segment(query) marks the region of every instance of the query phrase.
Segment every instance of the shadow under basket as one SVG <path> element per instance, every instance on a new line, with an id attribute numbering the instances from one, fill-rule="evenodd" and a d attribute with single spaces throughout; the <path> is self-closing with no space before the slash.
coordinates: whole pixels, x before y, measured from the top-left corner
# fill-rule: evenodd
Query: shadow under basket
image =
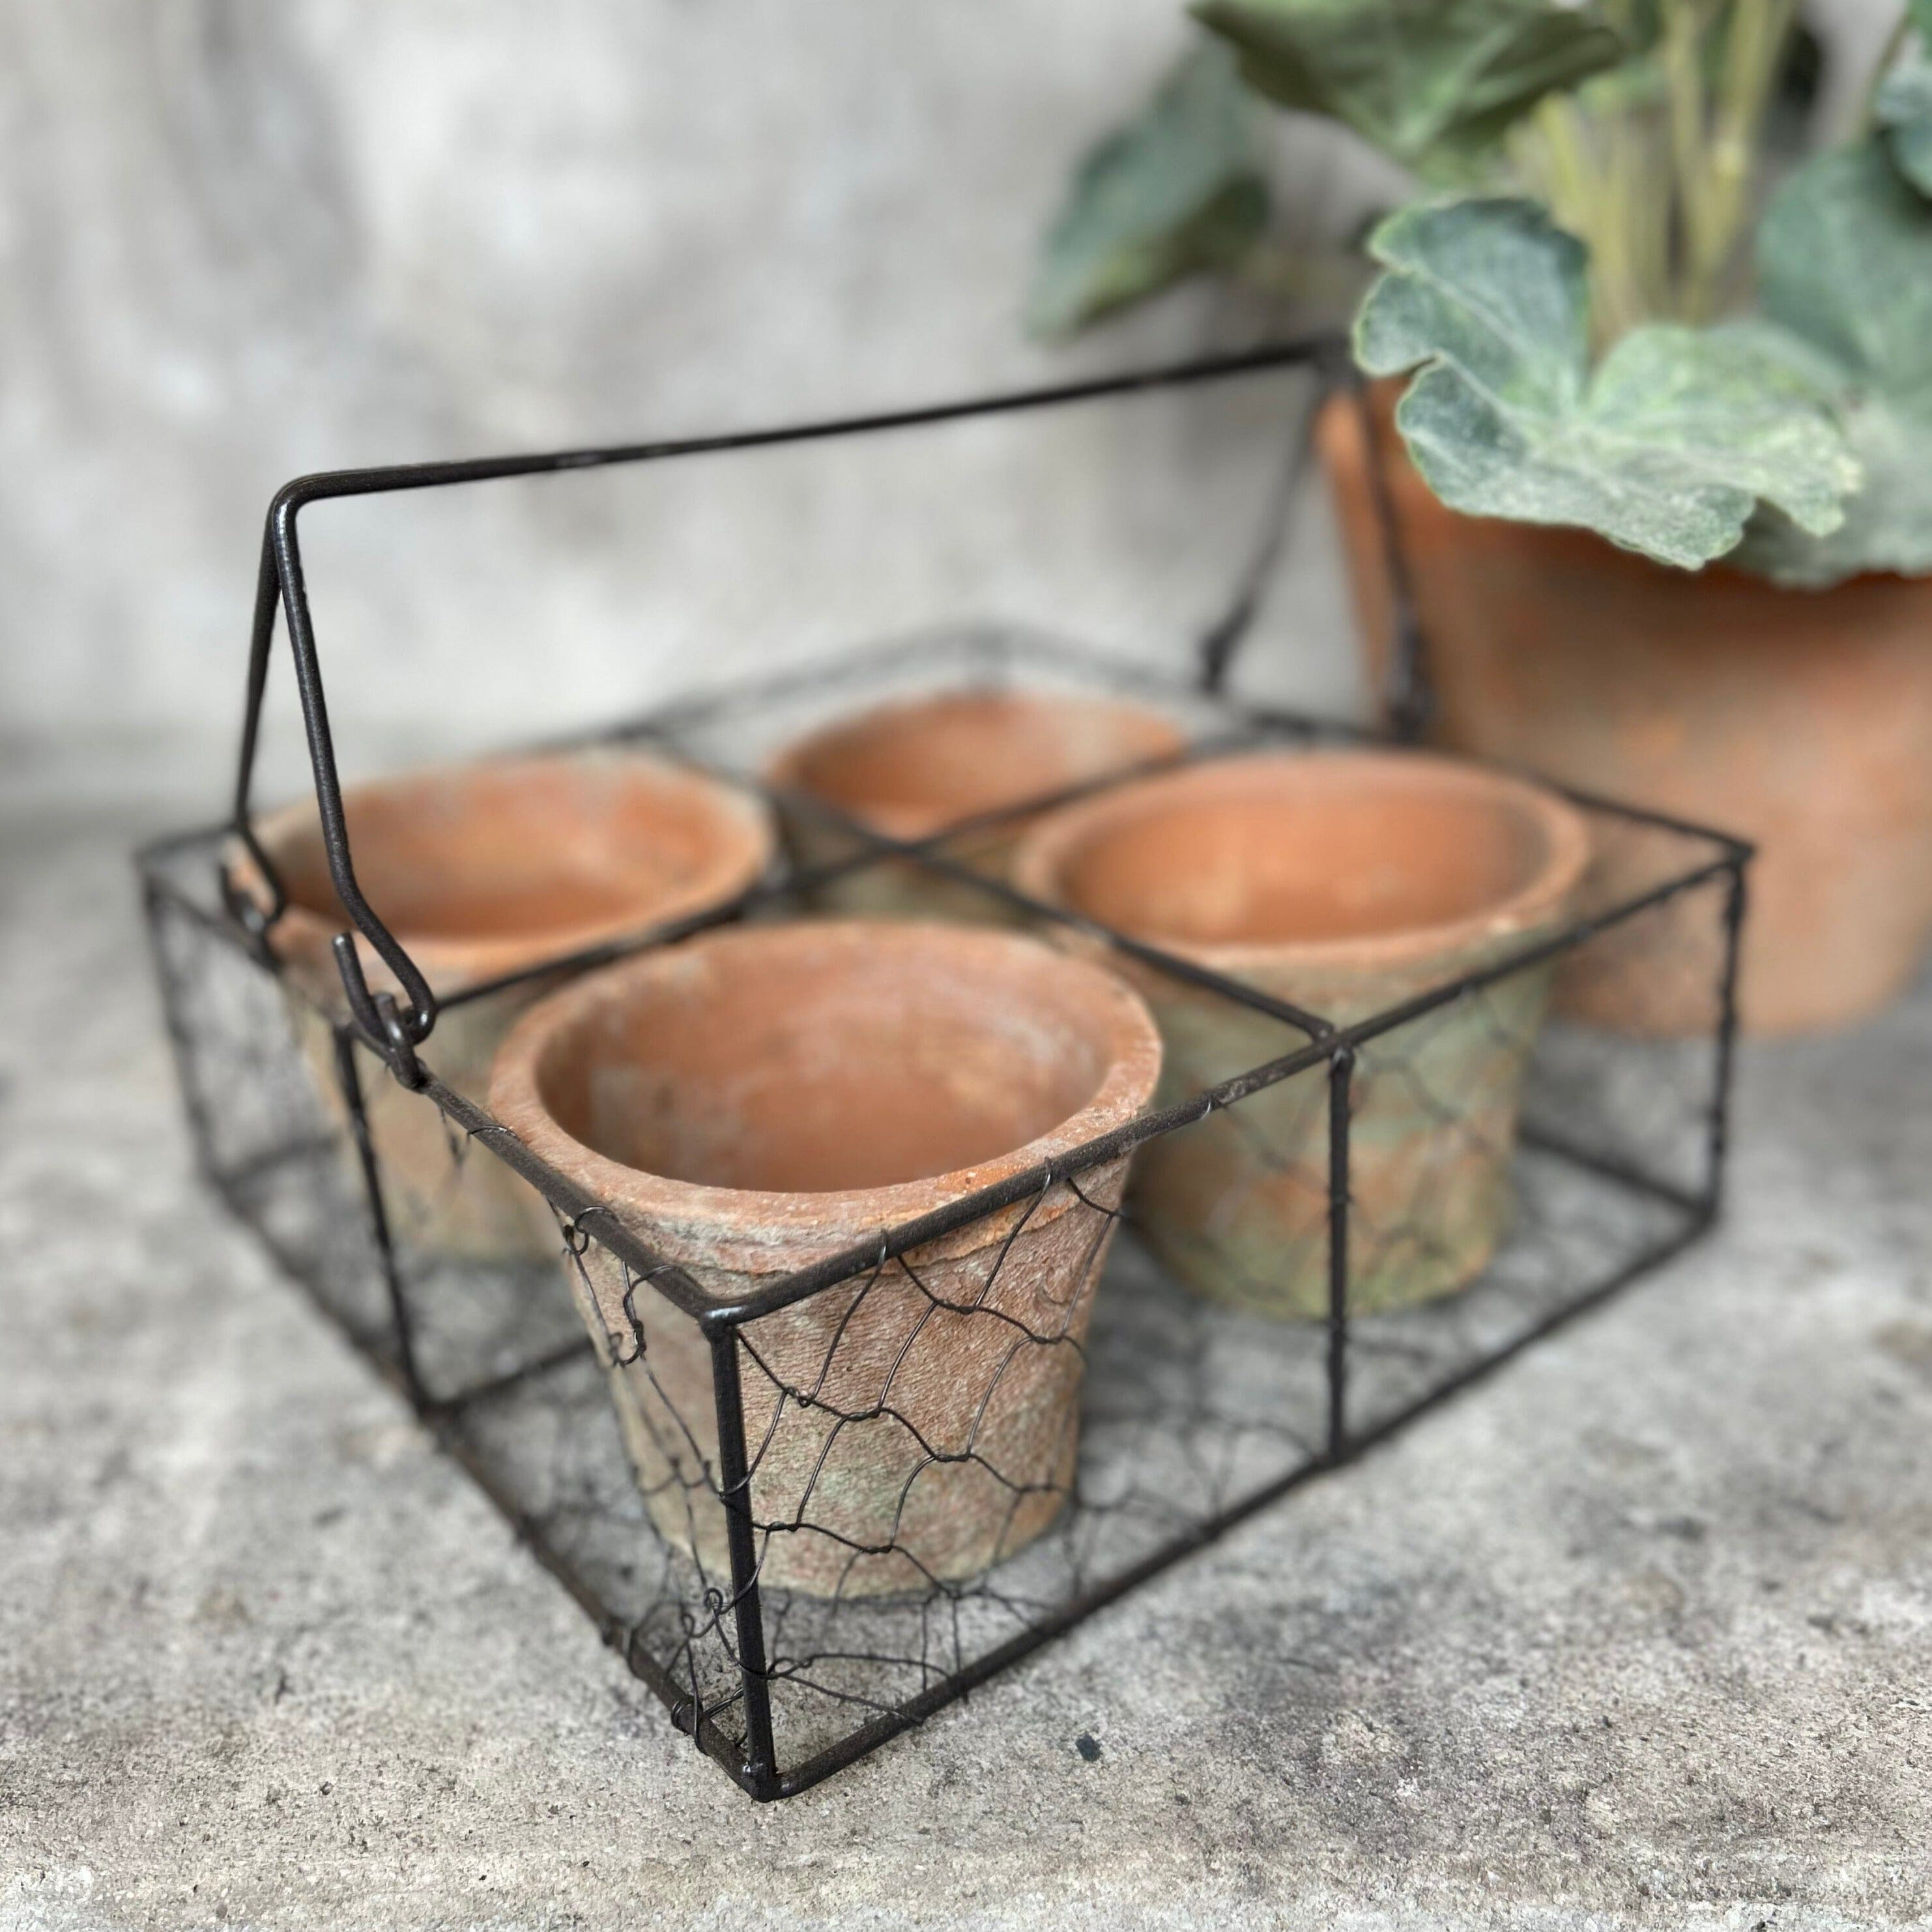
<path id="1" fill-rule="evenodd" d="M 140 858 L 146 920 L 200 1171 L 226 1204 L 394 1385 L 686 1732 L 754 1798 L 790 1796 L 852 1762 L 1299 1484 L 1336 1466 L 1691 1243 L 1712 1224 L 1720 1198 L 1746 847 L 1720 834 L 1574 797 L 1597 858 L 1562 916 L 1372 1012 L 1331 1014 L 1022 894 L 1004 874 L 1009 838 L 892 839 L 826 810 L 824 838 L 726 908 L 541 969 L 558 979 L 712 929 L 808 910 L 833 868 L 904 879 L 919 868 L 1016 945 L 1015 926 L 1115 967 L 1145 1000 L 1200 1022 L 1150 1100 L 1096 1132 L 787 1268 L 720 1287 L 646 1244 L 621 1200 L 562 1172 L 438 1073 L 438 1036 L 388 1002 L 311 1012 L 220 869 L 232 824 L 160 841 Z M 767 782 L 774 751 L 843 713 L 948 690 L 1058 689 L 1153 706 L 1181 726 L 1184 765 L 1244 748 L 1331 748 L 1364 735 L 1322 719 L 1250 706 L 1072 645 L 985 628 L 872 650 L 673 707 L 598 735 L 644 745 L 796 812 Z M 547 1260 L 461 1255 L 436 1242 L 434 1186 L 391 1185 L 367 1112 L 378 1092 L 385 1109 L 416 1108 L 456 1190 L 472 1164 L 494 1164 L 556 1234 Z M 962 1468 L 1020 1526 L 968 1562 L 920 1561 L 932 1545 L 839 1494 L 844 1440 L 895 1431 L 909 1509 Z M 1228 1175 L 1186 1237 L 1318 1288 L 1294 1319 L 1193 1290 L 1172 1270 L 1175 1226 L 1139 1227 L 1133 1162 Z M 1702 1022 L 1670 1039 L 1633 1039 L 1589 1025 L 1564 995 L 1606 973 L 1658 975 L 1657 999 Z M 1485 1174 L 1481 1270 L 1455 1292 L 1395 1306 L 1379 1285 L 1460 1246 L 1468 1173 Z M 1064 1446 L 1006 1468 L 1000 1432 L 974 1427 L 1036 1385 L 1072 1406 Z M 271 557 L 256 644 L 266 653 L 280 582 L 305 691 L 320 692 L 298 570 Z M 1032 1241 L 1073 1257 L 1052 1298 L 1007 1292 Z M 805 1527 L 850 1559 L 804 1568 L 777 1553 Z M 978 1334 L 950 1382 L 921 1353 L 946 1334 Z M 338 1092 L 324 1100 L 302 1037 L 326 1026 Z M 1470 1066 L 1506 1070 L 1508 1107 L 1466 1090 Z M 1274 1249 L 1257 1262 L 1254 1204 L 1263 1197 Z M 1375 1149 L 1394 1122 L 1404 1150 L 1394 1168 Z M 1085 797 L 1136 781 L 1124 772 L 1081 788 Z M 1014 805 L 1016 826 L 1064 800 Z"/>

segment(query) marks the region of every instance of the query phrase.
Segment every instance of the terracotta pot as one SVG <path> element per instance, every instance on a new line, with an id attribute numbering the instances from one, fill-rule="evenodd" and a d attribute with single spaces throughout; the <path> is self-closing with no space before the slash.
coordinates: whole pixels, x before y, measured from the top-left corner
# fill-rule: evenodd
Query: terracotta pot
<path id="1" fill-rule="evenodd" d="M 1406 458 L 1384 392 L 1377 412 L 1388 478 L 1439 703 L 1436 734 L 1444 744 L 1532 769 L 1576 787 L 1736 831 L 1756 842 L 1739 997 L 1746 1025 L 1771 1034 L 1844 1024 L 1882 1008 L 1910 982 L 1932 928 L 1932 581 L 1868 575 L 1822 593 L 1782 590 L 1720 566 L 1691 574 L 1656 565 L 1583 532 L 1466 517 L 1443 507 Z M 1714 1013 L 1712 909 L 1688 905 L 1682 920 L 1653 920 L 1586 956 L 1600 970 L 1564 995 L 1587 1017 L 1642 1033 L 1694 1033 L 1708 1028 Z M 1388 594 L 1358 415 L 1344 398 L 1324 411 L 1318 436 L 1341 522 L 1358 614 L 1372 660 L 1388 635 Z M 1606 853 L 1605 892 L 1652 882 Z"/>
<path id="2" fill-rule="evenodd" d="M 1579 813 L 1542 788 L 1427 754 L 1272 752 L 1207 762 L 1134 782 L 1052 815 L 1029 836 L 1014 862 L 1021 889 L 1341 1023 L 1353 1023 L 1527 944 L 1560 922 L 1588 861 L 1588 836 Z M 1508 1170 L 1523 1071 L 1542 1018 L 1550 974 L 1547 967 L 1509 976 L 1478 999 L 1454 1003 L 1364 1047 L 1354 1089 L 1352 1153 L 1352 1307 L 1365 1313 L 1415 1303 L 1460 1288 L 1486 1266 L 1510 1217 Z M 1283 1082 L 1142 1149 L 1133 1182 L 1136 1225 L 1184 1280 L 1208 1298 L 1276 1316 L 1318 1316 L 1328 1307 L 1326 1067 Z M 1172 1102 L 1292 1050 L 1298 1040 L 1287 1026 L 1148 969 L 1133 968 L 1166 1046 L 1162 1100 Z"/>
<path id="3" fill-rule="evenodd" d="M 874 830 L 898 839 L 922 838 L 968 818 L 1004 809 L 1179 752 L 1186 741 L 1180 727 L 1157 711 L 1112 699 L 1061 692 L 960 691 L 886 704 L 823 728 L 784 750 L 768 768 L 774 786 L 805 794 Z M 830 909 L 874 916 L 937 916 L 999 923 L 1005 916 L 996 899 L 910 864 L 888 862 L 866 867 L 822 887 L 817 900 Z M 1004 879 L 1013 847 L 1029 821 L 1018 819 L 947 842 L 947 856 Z M 786 837 L 801 866 L 826 865 L 850 854 L 854 842 L 836 828 L 797 812 L 786 815 Z"/>
<path id="4" fill-rule="evenodd" d="M 529 1014 L 503 1047 L 492 1084 L 492 1109 L 540 1155 L 611 1208 L 627 1229 L 727 1301 L 1116 1127 L 1144 1107 L 1159 1076 L 1160 1042 L 1143 1004 L 1113 976 L 1018 935 L 944 926 L 844 921 L 757 927 L 709 935 L 586 978 Z M 1114 1161 L 1036 1200 L 974 1222 L 873 1272 L 750 1322 L 742 1330 L 742 1406 L 763 1580 L 819 1594 L 869 1595 L 978 1574 L 1046 1528 L 1066 1498 L 1075 1462 L 1083 1341 L 1126 1164 Z M 572 1276 L 588 1328 L 604 1357 L 637 1476 L 660 1532 L 717 1575 L 728 1574 L 724 1517 L 712 1487 L 718 1439 L 710 1356 L 695 1322 L 649 1288 L 628 1286 L 616 1258 L 592 1242 Z"/>
<path id="5" fill-rule="evenodd" d="M 344 797 L 352 851 L 363 891 L 440 996 L 723 903 L 756 882 L 774 843 L 767 813 L 752 796 L 682 766 L 632 753 L 600 752 L 481 763 L 406 775 L 353 788 Z M 479 1258 L 550 1257 L 557 1236 L 532 1191 L 492 1158 L 469 1158 L 434 1105 L 385 1078 L 365 1082 L 366 1103 L 396 1233 L 410 1244 Z M 347 925 L 328 873 L 318 813 L 312 801 L 265 816 L 256 830 L 290 896 L 271 941 L 304 998 L 293 1002 L 304 1052 L 328 1106 L 340 1109 L 328 1020 L 345 1010 L 330 942 Z M 422 1054 L 426 1064 L 458 1091 L 481 1102 L 496 1047 L 516 1016 L 548 987 L 539 980 L 444 1010 Z M 358 951 L 372 988 L 397 990 L 394 977 L 358 937 Z M 240 883 L 260 893 L 260 880 L 244 859 L 236 867 Z"/>

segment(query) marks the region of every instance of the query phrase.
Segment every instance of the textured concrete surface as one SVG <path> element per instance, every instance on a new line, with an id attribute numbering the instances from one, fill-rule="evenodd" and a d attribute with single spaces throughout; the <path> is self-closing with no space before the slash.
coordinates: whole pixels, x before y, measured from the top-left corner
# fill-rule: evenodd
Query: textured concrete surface
<path id="1" fill-rule="evenodd" d="M 754 1808 L 689 1750 L 457 1473 L 190 1183 L 137 940 L 122 848 L 172 807 L 53 808 L 16 800 L 6 816 L 0 904 L 0 1923 L 10 1932 L 102 1927 L 1172 1926 L 1846 1927 L 1932 1922 L 1932 998 L 1856 1038 L 1747 1054 L 1736 1214 L 1723 1237 L 1348 1472 L 1310 1489 L 853 1771 L 790 1804 Z"/>
<path id="2" fill-rule="evenodd" d="M 788 1806 L 754 1808 L 688 1750 L 462 1480 L 190 1183 L 134 917 L 124 846 L 212 800 L 206 750 L 231 730 L 260 507 L 297 470 L 832 411 L 1179 352 L 1263 326 L 1252 309 L 1191 296 L 1067 355 L 1025 344 L 1016 323 L 1030 254 L 1069 159 L 1160 66 L 1178 37 L 1174 0 L 909 8 L 891 0 L 382 4 L 382 0 L 0 0 L 0 1927 L 782 1925 L 1878 1926 L 1932 1915 L 1932 998 L 1856 1039 L 1748 1055 L 1736 1214 L 1724 1238 L 1342 1478 L 1316 1486 L 853 1772 Z M 1081 419 L 1028 447 L 969 436 L 951 452 L 596 493 L 587 482 L 316 521 L 312 558 L 335 712 L 352 768 L 400 718 L 424 745 L 607 712 L 694 674 L 948 614 L 1046 616 L 1172 654 L 1246 537 L 1274 428 L 1235 400 L 1202 412 Z M 1346 655 L 1295 654 L 1335 630 L 1332 576 L 1302 568 L 1256 656 L 1318 700 L 1352 694 Z M 194 791 L 147 790 L 80 727 L 172 740 Z M 1888 0 L 1841 0 L 1868 40 Z M 278 670 L 273 738 L 286 752 L 291 706 Z"/>

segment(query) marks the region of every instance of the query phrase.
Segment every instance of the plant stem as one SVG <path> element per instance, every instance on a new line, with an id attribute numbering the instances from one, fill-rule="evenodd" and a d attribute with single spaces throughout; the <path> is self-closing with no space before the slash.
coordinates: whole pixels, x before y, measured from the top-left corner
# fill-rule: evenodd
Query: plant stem
<path id="1" fill-rule="evenodd" d="M 1762 124 L 1795 10 L 1795 0 L 1732 0 L 1720 13 L 1724 34 L 1714 93 L 1707 84 L 1706 38 L 1718 15 L 1699 0 L 1665 0 L 1664 56 L 1681 248 L 1678 283 L 1672 308 L 1682 320 L 1698 323 L 1710 320 L 1725 293 L 1751 208 Z"/>
<path id="2" fill-rule="evenodd" d="M 1703 212 L 1701 192 L 1706 136 L 1706 107 L 1702 74 L 1703 9 L 1694 0 L 1666 0 L 1663 11 L 1663 65 L 1673 177 L 1673 201 L 1680 226 L 1682 254 L 1686 263 L 1696 263 L 1703 254 Z M 1684 306 L 1681 294 L 1672 308 L 1682 313 Z"/>
<path id="3" fill-rule="evenodd" d="M 1706 206 L 1704 256 L 1693 263 L 1694 279 L 1689 296 L 1693 320 L 1706 320 L 1721 298 L 1727 272 L 1736 254 L 1750 207 L 1762 126 L 1795 10 L 1795 0 L 1741 0 L 1731 14 L 1705 186 Z"/>
<path id="4" fill-rule="evenodd" d="M 1755 211 L 1763 128 L 1796 14 L 1796 0 L 1658 0 L 1661 32 L 1651 61 L 1618 77 L 1619 85 L 1546 97 L 1517 133 L 1512 154 L 1529 188 L 1546 202 L 1558 224 L 1583 238 L 1592 252 L 1592 331 L 1600 349 L 1640 322 L 1664 316 L 1700 324 L 1716 316 L 1733 290 L 1748 225 Z"/>

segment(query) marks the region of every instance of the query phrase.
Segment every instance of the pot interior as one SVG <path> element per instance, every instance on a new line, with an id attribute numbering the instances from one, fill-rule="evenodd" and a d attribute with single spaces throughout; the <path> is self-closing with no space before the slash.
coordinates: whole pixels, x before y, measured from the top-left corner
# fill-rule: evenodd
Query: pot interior
<path id="1" fill-rule="evenodd" d="M 779 763 L 776 776 L 864 823 L 910 833 L 1021 803 L 1178 750 L 1184 736 L 1171 719 L 1136 706 L 1071 694 L 986 691 L 958 692 L 884 706 L 833 726 L 805 741 Z"/>
<path id="2" fill-rule="evenodd" d="M 1364 940 L 1460 923 L 1501 906 L 1535 884 L 1554 856 L 1549 826 L 1516 788 L 1490 788 L 1418 760 L 1407 770 L 1390 762 L 1334 758 L 1187 772 L 1170 786 L 1156 780 L 1119 801 L 1059 853 L 1054 883 L 1065 903 L 1116 929 L 1195 945 L 1323 944 Z"/>
<path id="3" fill-rule="evenodd" d="M 535 760 L 480 765 L 358 787 L 345 795 L 344 809 L 358 882 L 383 920 L 404 939 L 456 943 L 541 938 L 547 934 L 648 922 L 664 907 L 716 879 L 727 893 L 755 870 L 755 835 L 737 800 L 704 778 L 637 759 Z M 268 842 L 292 904 L 338 924 L 346 922 L 328 874 L 319 820 L 311 816 Z"/>
<path id="4" fill-rule="evenodd" d="M 1014 1151 L 1052 1130 L 1093 1102 L 1108 1070 L 1109 1045 L 1100 1019 L 1040 983 L 1057 963 L 1050 956 L 1004 969 L 983 947 L 956 948 L 938 928 L 930 944 L 900 946 L 880 927 L 877 940 L 819 946 L 812 927 L 763 928 L 667 954 L 550 1038 L 535 1070 L 542 1102 L 559 1126 L 598 1154 L 650 1174 L 700 1186 L 790 1193 L 866 1190 L 950 1174 Z"/>

